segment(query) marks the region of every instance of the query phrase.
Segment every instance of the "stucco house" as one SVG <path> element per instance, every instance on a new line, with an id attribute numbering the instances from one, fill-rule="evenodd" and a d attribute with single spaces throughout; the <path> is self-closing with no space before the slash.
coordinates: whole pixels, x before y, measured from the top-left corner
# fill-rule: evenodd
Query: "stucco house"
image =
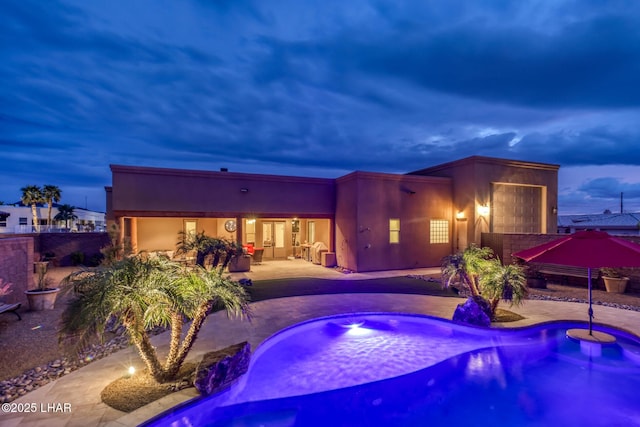
<path id="1" fill-rule="evenodd" d="M 78 218 L 67 221 L 58 221 L 53 218 L 59 212 L 58 208 L 61 204 L 53 203 L 52 210 L 52 225 L 47 225 L 48 208 L 46 204 L 38 204 L 36 208 L 40 227 L 40 232 L 61 232 L 70 231 L 74 232 L 95 231 L 104 231 L 106 223 L 104 212 L 98 212 L 78 207 L 74 207 L 73 213 Z M 31 207 L 18 202 L 8 205 L 0 205 L 0 234 L 19 234 L 30 233 L 34 231 L 33 217 Z"/>
<path id="2" fill-rule="evenodd" d="M 622 213 L 585 214 L 579 215 L 560 215 L 558 218 L 558 234 L 564 234 L 573 233 L 578 230 L 591 229 L 605 231 L 613 235 L 640 235 L 640 213 L 636 212 Z"/>
<path id="3" fill-rule="evenodd" d="M 264 248 L 263 260 L 309 257 L 312 244 L 326 246 L 325 263 L 358 272 L 438 266 L 442 257 L 480 241 L 481 232 L 514 233 L 555 233 L 557 221 L 557 193 L 558 165 L 475 156 L 404 174 L 393 174 L 356 171 L 336 179 L 265 175 L 219 171 L 202 171 L 111 165 L 112 185 L 106 188 L 108 224 L 117 224 L 121 240 L 128 240 L 136 251 L 174 251 L 180 232 L 201 232 Z"/>

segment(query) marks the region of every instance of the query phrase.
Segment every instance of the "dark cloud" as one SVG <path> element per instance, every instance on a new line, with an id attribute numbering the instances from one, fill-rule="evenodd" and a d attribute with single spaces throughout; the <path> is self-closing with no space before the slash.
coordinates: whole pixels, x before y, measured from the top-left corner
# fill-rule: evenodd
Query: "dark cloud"
<path id="1" fill-rule="evenodd" d="M 627 198 L 640 198 L 640 183 L 627 183 L 623 182 L 619 179 L 613 178 L 596 178 L 598 179 L 589 180 L 578 189 L 587 194 L 592 198 L 613 199 L 619 199 L 622 192 Z"/>
<path id="2" fill-rule="evenodd" d="M 247 172 L 335 176 L 354 170 L 405 172 L 475 154 L 561 164 L 566 167 L 613 164 L 640 165 L 636 147 L 640 136 L 638 104 L 640 95 L 640 4 L 624 1 L 529 1 L 481 2 L 466 0 L 392 2 L 379 0 L 284 2 L 275 4 L 253 1 L 191 1 L 166 4 L 137 0 L 121 5 L 68 0 L 34 1 L 4 1 L 0 22 L 0 146 L 5 150 L 0 162 L 5 174 L 0 198 L 6 200 L 27 182 L 53 183 L 96 198 L 110 182 L 109 163 L 216 169 L 223 166 Z M 592 195 L 575 183 L 561 192 L 561 203 L 577 206 Z M 640 177 L 628 176 L 628 182 L 640 181 Z"/>

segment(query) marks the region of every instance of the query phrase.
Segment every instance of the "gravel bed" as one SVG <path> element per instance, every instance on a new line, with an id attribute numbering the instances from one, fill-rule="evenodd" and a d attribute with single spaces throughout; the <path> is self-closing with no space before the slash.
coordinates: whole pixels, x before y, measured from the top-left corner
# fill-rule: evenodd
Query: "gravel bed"
<path id="1" fill-rule="evenodd" d="M 77 357 L 71 357 L 65 356 L 50 362 L 25 371 L 22 375 L 2 381 L 0 381 L 0 403 L 8 403 L 23 395 L 84 366 L 94 361 L 105 357 L 120 350 L 130 346 L 129 338 L 125 334 L 121 327 L 117 332 L 117 336 L 108 341 L 103 344 L 93 344 L 83 351 L 78 353 Z M 150 335 L 156 335 L 167 330 L 164 328 L 155 328 L 150 331 Z"/>

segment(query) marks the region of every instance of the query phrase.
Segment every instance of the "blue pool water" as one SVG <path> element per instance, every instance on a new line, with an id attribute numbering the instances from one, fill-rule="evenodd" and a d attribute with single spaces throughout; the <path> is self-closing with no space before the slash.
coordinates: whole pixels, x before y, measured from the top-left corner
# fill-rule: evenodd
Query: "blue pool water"
<path id="1" fill-rule="evenodd" d="M 288 328 L 267 340 L 254 353 L 248 373 L 227 391 L 208 398 L 194 400 L 149 421 L 147 426 L 435 426 L 640 426 L 640 339 L 622 331 L 598 328 L 617 337 L 616 344 L 600 348 L 586 347 L 566 336 L 566 329 L 585 326 L 577 323 L 555 323 L 521 329 L 484 329 L 465 327 L 445 320 L 416 315 L 386 314 L 354 314 L 317 319 Z"/>

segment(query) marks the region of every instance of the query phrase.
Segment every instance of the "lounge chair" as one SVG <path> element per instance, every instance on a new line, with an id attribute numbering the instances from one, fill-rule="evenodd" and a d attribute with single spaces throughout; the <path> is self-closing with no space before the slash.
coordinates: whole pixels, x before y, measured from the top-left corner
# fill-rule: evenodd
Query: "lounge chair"
<path id="1" fill-rule="evenodd" d="M 10 304 L 0 303 L 0 314 L 7 312 L 11 312 L 17 316 L 19 321 L 20 319 L 21 321 L 21 317 L 17 311 L 21 306 L 21 303 Z"/>

